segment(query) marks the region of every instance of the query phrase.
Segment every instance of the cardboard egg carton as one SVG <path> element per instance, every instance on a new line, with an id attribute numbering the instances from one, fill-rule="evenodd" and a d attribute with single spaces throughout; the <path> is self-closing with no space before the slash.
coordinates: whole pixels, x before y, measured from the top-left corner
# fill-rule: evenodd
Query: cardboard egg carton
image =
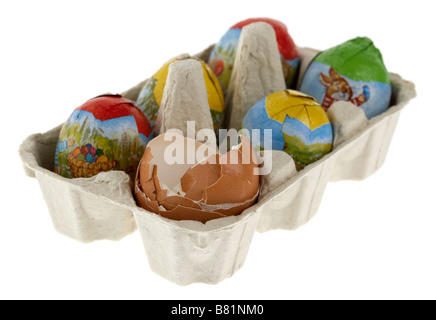
<path id="1" fill-rule="evenodd" d="M 383 164 L 401 111 L 416 94 L 413 83 L 403 80 L 399 75 L 391 73 L 393 91 L 391 107 L 385 112 L 369 120 L 362 116 L 359 109 L 347 102 L 334 103 L 328 113 L 334 129 L 335 138 L 333 151 L 297 173 L 291 158 L 282 151 L 272 151 L 272 173 L 262 177 L 262 189 L 258 202 L 239 215 L 217 219 L 206 222 L 169 220 L 137 206 L 132 191 L 132 185 L 127 174 L 119 171 L 103 172 L 91 178 L 68 179 L 54 173 L 54 156 L 61 125 L 45 133 L 31 135 L 21 144 L 19 151 L 26 175 L 36 178 L 39 183 L 55 228 L 59 232 L 77 241 L 88 242 L 104 239 L 119 240 L 138 229 L 142 239 L 150 267 L 157 274 L 179 285 L 185 285 L 197 282 L 215 284 L 233 275 L 244 263 L 254 233 L 277 229 L 294 230 L 307 223 L 317 213 L 327 182 L 350 179 L 362 180 L 376 172 Z M 249 91 L 245 95 L 243 80 L 239 80 L 231 93 L 233 108 L 247 104 L 247 99 L 256 100 Z M 301 60 L 300 77 L 317 50 L 306 48 L 299 48 Z M 247 60 L 250 51 L 237 48 L 237 58 L 250 66 L 250 70 L 264 67 Z M 142 87 L 141 83 L 122 94 L 126 98 L 135 100 Z M 261 94 L 268 94 L 269 90 L 278 90 L 273 81 L 263 81 Z M 196 56 L 206 61 L 212 46 Z M 236 70 L 237 77 L 244 80 L 244 67 Z M 268 50 L 277 43 L 268 44 Z M 248 42 L 253 37 L 247 36 Z M 268 27 L 262 26 L 268 32 Z"/>

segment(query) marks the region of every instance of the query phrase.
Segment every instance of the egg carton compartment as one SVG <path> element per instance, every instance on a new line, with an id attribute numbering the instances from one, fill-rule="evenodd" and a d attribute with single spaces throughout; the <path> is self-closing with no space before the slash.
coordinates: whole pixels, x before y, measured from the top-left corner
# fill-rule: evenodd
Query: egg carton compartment
<path id="1" fill-rule="evenodd" d="M 387 111 L 365 122 L 354 124 L 348 117 L 343 118 L 338 104 L 338 112 L 334 103 L 328 114 L 336 131 L 344 138 L 335 141 L 333 151 L 298 172 L 289 172 L 282 151 L 274 152 L 272 171 L 280 174 L 264 177 L 264 191 L 256 204 L 247 209 L 240 215 L 211 220 L 207 222 L 170 220 L 137 206 L 132 191 L 132 184 L 128 175 L 120 171 L 103 172 L 91 178 L 67 179 L 55 173 L 53 168 L 56 145 L 62 125 L 42 134 L 33 134 L 23 141 L 19 149 L 25 172 L 29 176 L 37 179 L 56 230 L 73 239 L 84 242 L 106 239 L 119 240 L 138 229 L 142 239 L 150 267 L 154 272 L 178 285 L 185 285 L 197 282 L 215 284 L 233 275 L 243 265 L 255 231 L 263 232 L 276 229 L 294 230 L 305 224 L 316 214 L 328 182 L 348 179 L 362 180 L 377 171 L 383 164 L 401 111 L 416 94 L 413 83 L 403 80 L 399 75 L 390 73 L 393 90 L 391 106 Z M 318 51 L 309 48 L 298 48 L 302 59 L 300 75 L 311 59 Z M 121 94 L 127 99 L 136 100 L 144 82 Z M 206 60 L 213 46 L 196 56 Z"/>
<path id="2" fill-rule="evenodd" d="M 23 161 L 25 173 L 30 177 L 36 178 L 39 184 L 54 226 L 58 232 L 76 240 L 86 243 L 102 239 L 119 240 L 137 229 L 131 209 L 126 209 L 123 205 L 132 206 L 136 205 L 131 193 L 130 178 L 125 172 L 117 171 L 103 172 L 91 178 L 68 179 L 54 173 L 54 158 L 56 145 L 62 125 L 55 128 L 43 134 L 32 134 L 20 145 L 19 152 Z"/>

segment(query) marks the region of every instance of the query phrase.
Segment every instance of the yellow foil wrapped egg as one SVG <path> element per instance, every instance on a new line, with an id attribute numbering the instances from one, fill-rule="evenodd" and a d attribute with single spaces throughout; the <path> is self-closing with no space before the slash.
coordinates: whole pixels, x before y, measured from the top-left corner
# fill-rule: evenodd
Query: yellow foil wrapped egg
<path id="1" fill-rule="evenodd" d="M 176 58 L 171 60 L 166 63 L 150 78 L 146 80 L 140 92 L 135 105 L 144 113 L 149 120 L 153 129 L 158 113 L 158 112 L 162 99 L 170 65 L 177 60 L 188 59 L 195 59 L 201 62 L 203 70 L 204 79 L 208 97 L 208 101 L 215 130 L 222 128 L 224 119 L 225 103 L 223 91 L 220 82 L 208 64 L 199 59 L 191 57 L 187 57 L 183 58 Z"/>
<path id="2" fill-rule="evenodd" d="M 243 120 L 242 127 L 250 132 L 253 138 L 253 129 L 260 130 L 259 141 L 252 141 L 254 147 L 260 149 L 265 149 L 282 150 L 292 156 L 296 165 L 297 169 L 301 169 L 305 166 L 319 159 L 332 150 L 333 133 L 331 124 L 328 117 L 322 106 L 312 97 L 297 91 L 287 89 L 269 95 L 263 98 L 250 108 Z"/>

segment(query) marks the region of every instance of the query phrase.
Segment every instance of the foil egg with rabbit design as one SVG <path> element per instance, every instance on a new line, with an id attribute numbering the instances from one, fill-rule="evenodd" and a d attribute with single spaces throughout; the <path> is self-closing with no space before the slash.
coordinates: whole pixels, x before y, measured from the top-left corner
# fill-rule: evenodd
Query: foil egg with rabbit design
<path id="1" fill-rule="evenodd" d="M 366 37 L 357 37 L 320 53 L 312 60 L 303 77 L 298 90 L 312 96 L 321 103 L 325 110 L 328 110 L 335 101 L 348 101 L 352 103 L 363 110 L 367 118 L 369 119 L 382 113 L 389 107 L 392 90 L 389 74 L 384 64 L 382 56 L 379 50 L 373 44 L 372 40 Z"/>

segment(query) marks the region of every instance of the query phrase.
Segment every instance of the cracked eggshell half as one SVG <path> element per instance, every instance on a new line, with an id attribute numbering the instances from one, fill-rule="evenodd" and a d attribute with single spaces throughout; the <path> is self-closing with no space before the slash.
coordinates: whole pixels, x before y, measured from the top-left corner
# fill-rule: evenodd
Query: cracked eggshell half
<path id="1" fill-rule="evenodd" d="M 258 166 L 257 161 L 247 138 L 241 136 L 241 144 L 234 148 L 224 155 L 217 153 L 215 149 L 189 138 L 173 133 L 168 133 L 157 136 L 150 142 L 138 168 L 135 186 L 135 196 L 138 206 L 172 220 L 193 220 L 205 223 L 210 220 L 233 215 L 237 215 L 255 203 L 259 193 L 259 176 L 255 174 Z"/>

